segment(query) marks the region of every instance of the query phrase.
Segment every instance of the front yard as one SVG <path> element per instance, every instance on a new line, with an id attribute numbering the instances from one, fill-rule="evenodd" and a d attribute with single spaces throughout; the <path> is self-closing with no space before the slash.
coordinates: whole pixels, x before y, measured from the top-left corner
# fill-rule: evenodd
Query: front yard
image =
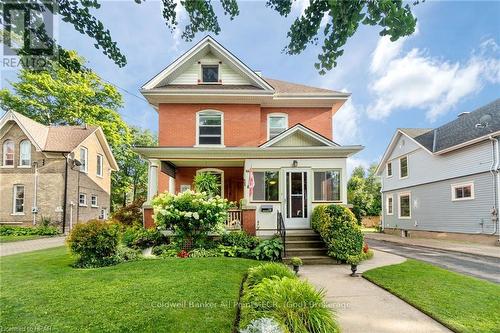
<path id="1" fill-rule="evenodd" d="M 51 237 L 51 236 L 31 235 L 0 235 L 0 243 L 6 243 L 20 241 L 37 239 L 49 237 Z"/>
<path id="2" fill-rule="evenodd" d="M 76 269 L 69 266 L 73 261 L 64 247 L 3 257 L 0 268 L 1 286 L 0 304 L 1 316 L 0 331 L 16 331 L 47 328 L 54 332 L 231 332 L 236 312 L 236 304 L 243 275 L 248 268 L 259 263 L 252 260 L 233 258 L 203 258 L 146 260 L 124 263 L 114 266 L 96 269 Z"/>
<path id="3" fill-rule="evenodd" d="M 401 264 L 373 269 L 363 273 L 363 277 L 386 289 L 415 307 L 439 321 L 456 332 L 482 332 L 487 333 L 500 332 L 500 285 L 455 273 L 417 260 L 409 260 Z"/>

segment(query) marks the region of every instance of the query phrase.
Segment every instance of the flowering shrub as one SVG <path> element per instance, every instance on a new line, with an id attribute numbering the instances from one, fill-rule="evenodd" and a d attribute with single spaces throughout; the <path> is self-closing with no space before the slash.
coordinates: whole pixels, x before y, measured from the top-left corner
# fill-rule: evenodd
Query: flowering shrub
<path id="1" fill-rule="evenodd" d="M 185 250 L 181 250 L 177 255 L 177 257 L 182 258 L 187 258 L 189 257 L 189 253 Z"/>
<path id="2" fill-rule="evenodd" d="M 173 230 L 175 234 L 185 240 L 192 240 L 193 245 L 202 240 L 211 232 L 222 232 L 227 215 L 228 203 L 227 199 L 220 198 L 219 196 L 209 197 L 206 192 L 200 192 L 186 191 L 176 195 L 168 193 L 163 193 L 156 197 L 153 201 L 154 216 L 155 222 L 160 228 Z"/>

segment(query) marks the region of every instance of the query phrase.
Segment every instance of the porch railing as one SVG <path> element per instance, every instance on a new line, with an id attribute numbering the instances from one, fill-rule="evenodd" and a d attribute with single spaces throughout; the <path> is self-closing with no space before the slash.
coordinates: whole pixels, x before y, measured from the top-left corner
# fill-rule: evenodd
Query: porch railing
<path id="1" fill-rule="evenodd" d="M 242 225 L 242 211 L 239 209 L 229 209 L 228 212 L 226 222 L 226 229 L 236 230 L 240 230 Z"/>
<path id="2" fill-rule="evenodd" d="M 286 230 L 282 214 L 279 210 L 277 213 L 277 231 L 282 241 L 283 245 L 283 249 L 282 258 L 285 257 L 286 257 Z"/>

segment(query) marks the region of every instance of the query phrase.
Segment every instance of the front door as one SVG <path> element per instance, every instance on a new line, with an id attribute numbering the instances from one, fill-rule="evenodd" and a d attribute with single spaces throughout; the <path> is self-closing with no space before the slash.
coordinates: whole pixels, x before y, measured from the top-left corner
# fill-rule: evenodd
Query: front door
<path id="1" fill-rule="evenodd" d="M 286 228 L 294 229 L 306 228 L 310 227 L 309 219 L 310 211 L 308 196 L 309 192 L 308 183 L 308 172 L 304 170 L 286 170 L 284 174 L 285 178 L 285 197 L 283 210 L 284 212 L 283 216 L 285 221 Z"/>

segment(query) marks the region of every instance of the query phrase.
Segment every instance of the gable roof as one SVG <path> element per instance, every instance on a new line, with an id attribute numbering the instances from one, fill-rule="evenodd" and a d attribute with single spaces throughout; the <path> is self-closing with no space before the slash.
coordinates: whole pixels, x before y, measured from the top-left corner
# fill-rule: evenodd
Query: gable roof
<path id="1" fill-rule="evenodd" d="M 457 119 L 443 125 L 434 129 L 430 128 L 399 128 L 394 135 L 388 147 L 385 152 L 377 169 L 377 174 L 381 172 L 382 167 L 386 162 L 395 145 L 400 135 L 405 135 L 430 154 L 438 155 L 464 147 L 486 139 L 492 135 L 500 135 L 500 98 L 490 103 L 471 112 L 460 114 Z"/>
<path id="2" fill-rule="evenodd" d="M 13 121 L 18 124 L 21 129 L 34 145 L 38 151 L 49 152 L 70 153 L 91 135 L 95 133 L 103 148 L 112 169 L 116 171 L 119 168 L 102 130 L 100 127 L 92 126 L 47 126 L 39 123 L 21 114 L 14 111 L 7 111 L 0 120 L 0 129 L 4 127 L 9 121 Z"/>
<path id="3" fill-rule="evenodd" d="M 284 145 L 280 145 L 280 143 L 297 134 L 301 134 L 302 136 L 299 140 L 302 142 L 308 142 L 310 146 L 320 146 L 335 147 L 339 147 L 340 145 L 314 131 L 299 123 L 290 128 L 271 139 L 260 145 L 259 147 L 266 148 L 276 146 L 290 146 L 290 142 Z M 304 147 L 304 145 L 298 145 L 294 147 Z"/>

